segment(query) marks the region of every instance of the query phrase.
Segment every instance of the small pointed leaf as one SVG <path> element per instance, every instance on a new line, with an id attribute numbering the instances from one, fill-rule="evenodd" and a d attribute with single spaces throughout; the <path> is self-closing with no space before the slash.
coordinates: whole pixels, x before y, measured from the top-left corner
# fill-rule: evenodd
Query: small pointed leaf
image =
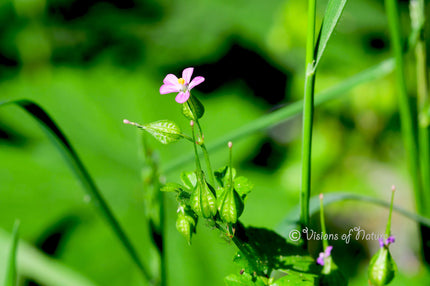
<path id="1" fill-rule="evenodd" d="M 139 126 L 152 135 L 156 139 L 163 144 L 168 144 L 180 140 L 183 136 L 180 129 L 176 123 L 172 121 L 168 120 L 162 120 Z"/>
<path id="2" fill-rule="evenodd" d="M 200 119 L 203 115 L 205 111 L 203 104 L 198 100 L 195 96 L 191 95 L 187 102 L 182 105 L 182 112 L 185 117 L 191 120 L 195 120 Z M 195 111 L 195 116 L 193 111 Z M 190 108 L 191 105 L 191 110 Z"/>

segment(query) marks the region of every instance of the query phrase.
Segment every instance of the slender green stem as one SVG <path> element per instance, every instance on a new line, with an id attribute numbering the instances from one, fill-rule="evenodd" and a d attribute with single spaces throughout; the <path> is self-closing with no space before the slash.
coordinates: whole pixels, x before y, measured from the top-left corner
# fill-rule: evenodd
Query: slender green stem
<path id="1" fill-rule="evenodd" d="M 196 168 L 199 173 L 199 176 L 201 173 L 201 166 L 199 157 L 196 144 L 195 135 L 194 127 L 194 123 L 192 120 L 191 124 L 192 134 L 193 141 L 193 145 L 195 157 Z"/>
<path id="2" fill-rule="evenodd" d="M 164 192 L 158 191 L 158 197 L 160 205 L 159 209 L 160 223 L 160 233 L 162 240 L 162 247 L 160 251 L 160 278 L 161 282 L 160 285 L 162 286 L 166 286 L 167 284 L 167 257 L 165 245 L 166 237 L 165 217 L 164 204 Z"/>
<path id="3" fill-rule="evenodd" d="M 312 133 L 313 114 L 314 102 L 314 94 L 315 72 L 313 68 L 314 60 L 315 32 L 316 0 L 309 0 L 307 41 L 306 56 L 306 73 L 304 93 L 303 120 L 302 154 L 302 163 L 301 186 L 300 207 L 301 205 L 300 220 L 303 227 L 308 226 L 309 222 L 309 202 L 311 190 L 311 155 Z M 306 241 L 304 245 L 306 248 Z"/>
<path id="4" fill-rule="evenodd" d="M 196 123 L 199 130 L 200 136 L 202 138 L 202 142 L 200 145 L 203 152 L 206 164 L 207 170 L 209 174 L 209 180 L 211 185 L 215 187 L 215 179 L 212 167 L 211 166 L 209 154 L 206 147 L 204 143 L 204 137 L 202 129 L 199 121 L 196 115 L 197 114 L 194 106 L 188 101 L 186 103 L 192 112 L 195 116 L 195 123 Z M 195 141 L 195 137 L 193 137 L 194 143 Z"/>
<path id="5" fill-rule="evenodd" d="M 390 236 L 391 232 L 391 220 L 393 207 L 394 199 L 395 188 L 393 185 L 391 196 L 391 200 L 390 204 L 389 215 L 386 228 L 386 232 L 385 234 L 387 239 Z"/>
<path id="6" fill-rule="evenodd" d="M 407 160 L 410 173 L 412 180 L 416 203 L 418 213 L 423 213 L 424 205 L 422 190 L 420 180 L 420 172 L 417 148 L 417 142 L 415 133 L 413 127 L 413 117 L 407 93 L 404 71 L 404 64 L 399 14 L 397 3 L 397 0 L 385 0 L 393 50 L 395 56 L 396 66 L 396 80 L 398 92 L 399 108 L 401 120 L 401 126 L 402 134 L 406 151 Z"/>
<path id="7" fill-rule="evenodd" d="M 417 93 L 419 117 L 418 133 L 419 139 L 419 156 L 421 165 L 422 183 L 424 201 L 423 206 L 430 202 L 429 198 L 430 192 L 430 143 L 428 110 L 429 108 L 429 100 L 428 75 L 426 59 L 426 49 L 424 37 L 424 23 L 425 19 L 424 10 L 424 0 L 412 0 L 410 4 L 412 26 L 414 31 L 417 31 L 417 41 L 415 47 L 417 82 Z"/>
<path id="8" fill-rule="evenodd" d="M 325 237 L 327 232 L 326 231 L 325 220 L 324 215 L 324 211 L 323 196 L 321 193 L 319 197 L 320 199 L 320 218 L 321 228 L 323 239 L 322 238 L 323 247 L 324 251 L 328 246 L 328 242 L 326 238 Z"/>

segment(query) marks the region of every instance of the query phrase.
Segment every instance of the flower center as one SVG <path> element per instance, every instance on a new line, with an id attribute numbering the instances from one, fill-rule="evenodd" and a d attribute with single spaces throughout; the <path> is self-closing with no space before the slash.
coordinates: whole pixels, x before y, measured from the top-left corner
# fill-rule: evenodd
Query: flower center
<path id="1" fill-rule="evenodd" d="M 178 81 L 179 84 L 184 85 L 185 81 L 183 78 L 179 78 Z"/>

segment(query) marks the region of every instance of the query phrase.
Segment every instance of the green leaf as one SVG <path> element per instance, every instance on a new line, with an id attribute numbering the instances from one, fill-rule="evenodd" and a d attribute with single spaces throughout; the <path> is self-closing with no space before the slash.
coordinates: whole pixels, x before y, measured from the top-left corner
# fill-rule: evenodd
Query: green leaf
<path id="1" fill-rule="evenodd" d="M 134 247 L 107 204 L 101 194 L 76 152 L 62 131 L 47 113 L 42 108 L 32 101 L 23 99 L 23 100 L 6 101 L 0 102 L 0 106 L 3 106 L 7 104 L 15 104 L 29 113 L 40 125 L 48 137 L 59 151 L 84 188 L 91 197 L 91 201 L 97 208 L 100 214 L 106 221 L 122 244 L 133 261 L 147 280 L 151 281 L 151 276 L 148 271 L 141 262 Z"/>
<path id="2" fill-rule="evenodd" d="M 230 276 L 225 277 L 225 285 L 230 286 L 264 286 L 268 285 L 267 282 L 268 279 L 266 277 L 262 277 L 260 276 L 254 277 L 249 274 L 245 272 L 241 275 L 233 274 L 228 275 Z"/>
<path id="3" fill-rule="evenodd" d="M 168 120 L 162 120 L 154 122 L 143 125 L 137 125 L 146 131 L 156 138 L 160 142 L 163 144 L 167 144 L 175 142 L 179 140 L 184 137 L 182 134 L 180 129 L 175 122 Z"/>
<path id="4" fill-rule="evenodd" d="M 191 120 L 196 120 L 201 118 L 204 114 L 205 110 L 203 105 L 195 96 L 191 95 L 187 102 L 183 104 L 182 105 L 182 112 L 185 117 Z M 196 116 L 195 117 L 193 110 L 194 112 L 195 110 Z"/>
<path id="5" fill-rule="evenodd" d="M 333 32 L 341 17 L 343 11 L 345 7 L 347 0 L 329 0 L 324 16 L 319 36 L 316 45 L 316 54 L 315 63 L 313 67 L 314 71 L 316 69 L 325 50 L 328 42 Z"/>
<path id="6" fill-rule="evenodd" d="M 219 184 L 223 187 L 227 186 L 229 184 L 230 172 L 230 168 L 229 166 L 225 166 L 215 171 L 214 174 Z M 236 169 L 234 168 L 232 168 L 233 172 L 233 180 L 235 179 L 236 175 Z"/>
<path id="7" fill-rule="evenodd" d="M 241 176 L 234 179 L 234 188 L 243 199 L 252 189 L 253 189 L 254 185 L 253 183 L 249 182 L 248 178 Z"/>
<path id="8" fill-rule="evenodd" d="M 189 172 L 183 171 L 180 176 L 181 180 L 185 186 L 190 190 L 188 191 L 193 191 L 195 188 L 197 184 L 197 177 L 195 172 Z"/>
<path id="9" fill-rule="evenodd" d="M 273 231 L 267 229 L 249 227 L 244 231 L 245 237 L 238 237 L 241 241 L 245 242 L 242 247 L 233 260 L 239 264 L 242 269 L 249 273 L 255 272 L 259 275 L 270 275 L 271 271 L 276 269 L 281 270 L 288 270 L 299 271 L 305 273 L 315 274 L 317 270 L 314 260 L 300 247 L 288 243 L 284 238 Z M 239 236 L 242 231 L 236 231 L 236 235 Z"/>
<path id="10" fill-rule="evenodd" d="M 286 271 L 287 275 L 275 281 L 275 283 L 271 285 L 274 286 L 314 286 L 319 285 L 318 282 L 318 277 L 316 274 L 306 273 L 302 273 L 298 271 L 288 270 Z M 332 285 L 335 286 L 337 285 Z"/>
<path id="11" fill-rule="evenodd" d="M 182 190 L 183 186 L 179 184 L 170 182 L 171 183 L 166 183 L 160 190 L 160 191 L 167 192 L 182 192 Z"/>
<path id="12" fill-rule="evenodd" d="M 303 109 L 303 101 L 301 100 L 290 104 L 271 113 L 257 118 L 217 139 L 207 146 L 208 152 L 225 147 L 228 141 L 237 141 L 245 138 L 249 135 L 266 129 L 280 123 L 288 120 L 299 114 Z M 394 70 L 394 60 L 390 58 L 355 75 L 345 80 L 334 86 L 315 95 L 315 107 L 332 100 L 338 98 L 344 97 L 350 93 L 347 93 L 355 87 L 367 82 L 384 77 Z M 194 158 L 194 152 L 190 153 L 171 161 L 166 165 L 162 167 L 162 173 L 168 173 L 176 170 L 185 163 L 191 162 Z"/>
<path id="13" fill-rule="evenodd" d="M 20 222 L 17 219 L 14 224 L 14 225 L 11 242 L 8 262 L 7 267 L 6 275 L 5 279 L 4 286 L 16 286 L 17 274 L 16 267 L 18 240 L 18 234 Z"/>

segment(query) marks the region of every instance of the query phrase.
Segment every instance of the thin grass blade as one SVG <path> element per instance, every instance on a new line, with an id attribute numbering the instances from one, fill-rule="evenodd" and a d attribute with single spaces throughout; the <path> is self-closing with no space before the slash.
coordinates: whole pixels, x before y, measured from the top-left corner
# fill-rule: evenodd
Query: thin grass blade
<path id="1" fill-rule="evenodd" d="M 316 53 L 314 68 L 315 70 L 319 63 L 322 57 L 327 46 L 328 41 L 332 35 L 334 30 L 340 19 L 346 4 L 347 0 L 330 0 L 327 5 L 319 36 L 316 45 L 315 53 Z"/>
<path id="2" fill-rule="evenodd" d="M 10 249 L 8 261 L 6 274 L 5 281 L 5 286 L 16 286 L 17 271 L 16 270 L 16 261 L 18 245 L 18 236 L 20 222 L 17 219 L 14 224 L 13 233 L 12 233 Z"/>

